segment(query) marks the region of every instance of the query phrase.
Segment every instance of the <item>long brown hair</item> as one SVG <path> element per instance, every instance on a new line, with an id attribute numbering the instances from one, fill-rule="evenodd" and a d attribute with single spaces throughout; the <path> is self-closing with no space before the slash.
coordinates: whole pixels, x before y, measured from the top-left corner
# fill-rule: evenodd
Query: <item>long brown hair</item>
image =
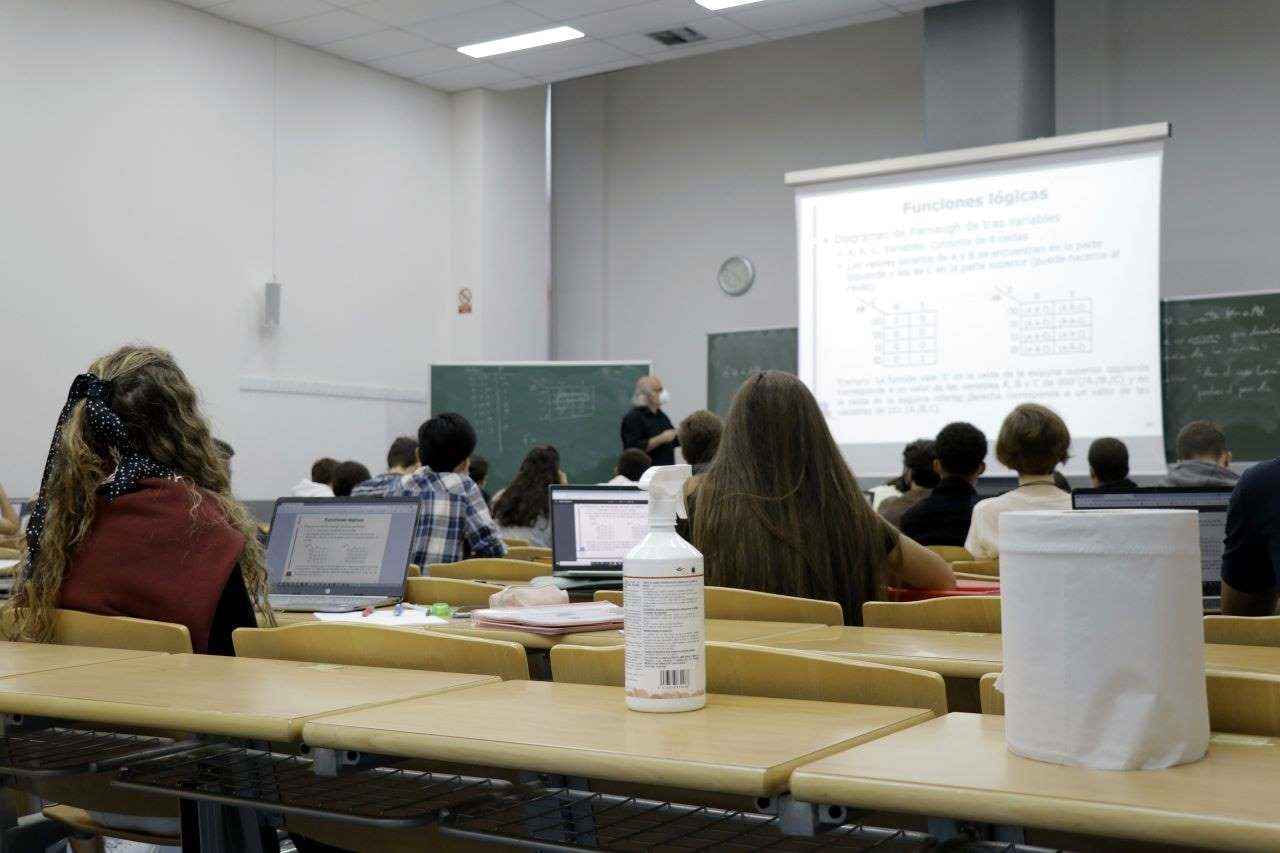
<path id="1" fill-rule="evenodd" d="M 539 517 L 549 517 L 550 507 L 549 486 L 559 483 L 560 460 L 557 449 L 550 445 L 537 445 L 529 450 L 514 478 L 495 502 L 493 510 L 495 519 L 500 525 L 508 527 L 533 525 Z"/>
<path id="2" fill-rule="evenodd" d="M 692 542 L 703 554 L 709 584 L 836 601 L 843 605 L 847 624 L 861 624 L 861 603 L 883 597 L 890 569 L 890 553 L 901 559 L 890 527 L 875 516 L 831 435 L 817 402 L 804 384 L 788 373 L 770 371 L 753 374 L 737 392 L 723 431 L 718 452 L 696 492 Z"/>
<path id="3" fill-rule="evenodd" d="M 257 538 L 257 524 L 231 495 L 229 464 L 219 451 L 199 407 L 197 394 L 168 351 L 142 346 L 126 346 L 93 362 L 87 372 L 114 384 L 111 409 L 120 417 L 135 448 L 171 471 L 191 487 L 192 514 L 207 493 L 230 525 L 244 535 L 246 543 L 238 565 L 256 610 L 275 624 L 265 604 L 267 587 L 264 552 Z M 43 489 L 48 508 L 35 565 L 25 566 L 24 581 L 16 587 L 1 620 L 13 638 L 47 643 L 53 636 L 53 611 L 58 605 L 62 583 L 79 544 L 87 537 L 95 518 L 98 489 L 114 468 L 116 459 L 99 447 L 88 424 L 84 401 L 77 403 L 62 430 L 54 464 Z M 23 541 L 23 562 L 30 560 Z"/>

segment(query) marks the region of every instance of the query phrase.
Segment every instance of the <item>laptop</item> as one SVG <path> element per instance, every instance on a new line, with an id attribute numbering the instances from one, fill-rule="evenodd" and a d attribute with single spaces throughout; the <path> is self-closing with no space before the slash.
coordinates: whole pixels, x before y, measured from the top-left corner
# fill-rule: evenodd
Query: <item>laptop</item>
<path id="1" fill-rule="evenodd" d="M 266 551 L 270 606 L 277 610 L 311 612 L 345 612 L 393 604 L 403 599 L 420 504 L 416 498 L 343 498 L 281 498 L 275 504 Z"/>
<path id="2" fill-rule="evenodd" d="M 1111 491 L 1095 489 L 1077 489 L 1072 492 L 1073 509 L 1081 510 L 1102 509 L 1193 509 L 1198 511 L 1202 572 L 1202 591 L 1205 610 L 1219 610 L 1221 605 L 1221 574 L 1227 511 L 1233 490 L 1229 487 L 1145 487 L 1126 491 Z"/>
<path id="3" fill-rule="evenodd" d="M 554 486 L 550 487 L 553 576 L 574 579 L 608 579 L 621 581 L 624 556 L 648 533 L 648 494 L 634 486 Z"/>

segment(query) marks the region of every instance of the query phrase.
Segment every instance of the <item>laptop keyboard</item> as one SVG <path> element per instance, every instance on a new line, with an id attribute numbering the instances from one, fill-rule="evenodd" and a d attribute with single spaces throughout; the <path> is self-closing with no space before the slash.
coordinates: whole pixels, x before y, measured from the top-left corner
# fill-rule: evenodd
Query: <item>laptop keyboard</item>
<path id="1" fill-rule="evenodd" d="M 375 606 L 392 603 L 391 599 L 367 596 L 303 595 L 277 595 L 269 597 L 269 603 L 273 609 L 296 611 L 340 612 L 362 609 L 367 606 Z"/>

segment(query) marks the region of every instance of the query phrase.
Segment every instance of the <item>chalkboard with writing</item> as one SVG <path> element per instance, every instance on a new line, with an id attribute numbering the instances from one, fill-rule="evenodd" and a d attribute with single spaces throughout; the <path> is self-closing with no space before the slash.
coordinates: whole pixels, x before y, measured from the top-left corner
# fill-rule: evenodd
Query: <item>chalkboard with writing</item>
<path id="1" fill-rule="evenodd" d="M 798 352 L 797 331 L 794 327 L 708 334 L 708 373 L 707 388 L 708 408 L 722 416 L 727 415 L 734 393 L 751 374 L 761 370 L 777 370 L 796 374 Z"/>
<path id="2" fill-rule="evenodd" d="M 620 423 L 630 408 L 636 380 L 650 373 L 649 362 L 546 362 L 538 363 L 488 363 L 431 365 L 430 407 L 433 414 L 455 411 L 469 418 L 479 437 L 476 453 L 487 458 L 491 466 L 487 486 L 492 493 L 504 487 L 514 475 L 529 448 L 537 444 L 555 444 L 561 456 L 561 463 L 572 483 L 598 483 L 610 478 L 621 450 Z"/>
<path id="3" fill-rule="evenodd" d="M 1280 455 L 1280 293 L 1253 294 L 1165 301 L 1162 305 L 1162 334 L 1164 429 L 1167 458 L 1174 461 L 1176 436 L 1183 425 L 1192 420 L 1207 419 L 1222 424 L 1235 459 L 1242 461 L 1262 461 Z"/>

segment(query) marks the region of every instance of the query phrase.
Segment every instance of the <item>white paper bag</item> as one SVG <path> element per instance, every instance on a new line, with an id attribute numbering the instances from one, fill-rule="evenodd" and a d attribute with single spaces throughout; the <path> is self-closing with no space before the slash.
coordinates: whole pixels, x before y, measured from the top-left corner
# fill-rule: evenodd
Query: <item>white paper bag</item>
<path id="1" fill-rule="evenodd" d="M 1156 769 L 1197 760 L 1205 755 L 1209 739 L 1202 616 L 1201 562 L 1196 511 L 1186 510 L 1013 511 L 1000 516 L 1000 556 L 1004 665 L 999 687 L 1005 695 L 1007 745 L 1016 754 L 1043 761 L 1101 769 Z"/>

